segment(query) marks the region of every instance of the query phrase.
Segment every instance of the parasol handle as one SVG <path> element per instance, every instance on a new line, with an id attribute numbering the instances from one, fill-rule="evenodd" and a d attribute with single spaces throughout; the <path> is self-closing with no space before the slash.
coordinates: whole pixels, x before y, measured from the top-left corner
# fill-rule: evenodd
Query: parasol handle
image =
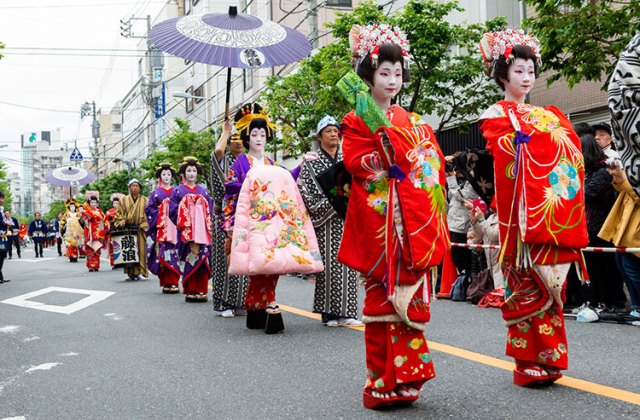
<path id="1" fill-rule="evenodd" d="M 224 118 L 225 122 L 228 119 L 229 115 L 230 94 L 231 84 L 231 69 L 229 66 L 227 73 L 226 93 L 225 114 Z"/>

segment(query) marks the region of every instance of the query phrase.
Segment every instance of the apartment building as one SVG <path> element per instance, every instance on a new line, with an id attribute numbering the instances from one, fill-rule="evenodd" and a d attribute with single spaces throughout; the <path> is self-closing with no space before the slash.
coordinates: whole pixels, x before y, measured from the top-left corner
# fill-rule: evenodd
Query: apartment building
<path id="1" fill-rule="evenodd" d="M 134 162 L 144 159 L 157 147 L 162 148 L 162 140 L 176 131 L 175 117 L 187 120 L 193 132 L 217 126 L 224 119 L 226 92 L 227 69 L 189 61 L 164 53 L 162 67 L 155 67 L 149 63 L 149 54 L 142 57 L 138 64 L 138 81 L 121 100 L 122 122 L 122 147 L 123 159 Z M 294 28 L 307 36 L 317 33 L 313 36 L 315 44 L 322 47 L 333 40 L 324 23 L 334 20 L 336 11 L 348 11 L 358 4 L 359 0 L 298 1 L 284 0 L 277 2 L 265 0 L 178 0 L 177 4 L 172 2 L 166 4 L 160 13 L 152 19 L 154 24 L 173 17 L 203 13 L 227 13 L 230 6 L 238 6 L 239 11 L 275 21 Z M 275 74 L 284 75 L 293 70 L 295 65 L 274 68 L 250 70 L 232 69 L 230 99 L 231 115 L 240 104 L 255 100 L 263 89 L 265 78 Z M 141 53 L 147 49 L 144 39 L 138 46 Z M 150 98 L 148 86 L 150 78 L 154 81 Z"/>

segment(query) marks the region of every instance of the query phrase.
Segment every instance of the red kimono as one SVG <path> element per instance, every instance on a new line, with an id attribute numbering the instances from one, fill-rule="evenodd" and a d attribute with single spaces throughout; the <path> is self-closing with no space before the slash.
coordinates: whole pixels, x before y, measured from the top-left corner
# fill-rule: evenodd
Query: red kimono
<path id="1" fill-rule="evenodd" d="M 409 113 L 394 104 L 386 115 L 394 127 L 383 127 L 372 133 L 363 120 L 352 112 L 346 115 L 341 124 L 344 164 L 353 177 L 343 237 L 337 258 L 340 262 L 362 273 L 366 278 L 366 295 L 363 309 L 368 373 L 365 388 L 385 393 L 392 391 L 400 384 L 408 384 L 419 390 L 423 383 L 435 376 L 431 358 L 423 332 L 430 317 L 429 306 L 429 268 L 437 266 L 450 246 L 446 221 L 444 159 L 431 128 L 426 125 L 414 127 Z"/>
<path id="2" fill-rule="evenodd" d="M 568 119 L 555 107 L 544 108 L 504 101 L 500 101 L 488 109 L 481 118 L 481 130 L 494 159 L 497 211 L 501 245 L 500 260 L 506 281 L 505 298 L 502 313 L 508 327 L 507 348 L 506 354 L 519 361 L 549 366 L 559 369 L 567 369 L 567 342 L 562 309 L 564 284 L 570 263 L 580 259 L 579 249 L 588 245 L 584 207 L 584 162 L 581 152 L 581 144 Z"/>
<path id="3" fill-rule="evenodd" d="M 100 257 L 101 249 L 104 245 L 104 241 L 106 232 L 104 221 L 105 216 L 101 209 L 98 208 L 92 209 L 88 203 L 83 204 L 84 211 L 82 217 L 84 221 L 85 253 L 86 251 L 86 266 L 91 271 L 98 271 L 100 267 Z"/>

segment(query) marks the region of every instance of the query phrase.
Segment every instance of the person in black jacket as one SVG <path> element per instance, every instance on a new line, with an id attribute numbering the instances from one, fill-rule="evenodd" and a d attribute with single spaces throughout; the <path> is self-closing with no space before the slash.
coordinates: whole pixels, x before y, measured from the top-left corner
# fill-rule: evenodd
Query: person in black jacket
<path id="1" fill-rule="evenodd" d="M 3 192 L 0 190 L 0 284 L 5 283 L 11 281 L 4 278 L 2 272 L 3 265 L 6 254 L 6 250 L 8 243 L 6 236 L 7 229 L 7 225 L 4 213 L 4 201 L 5 197 Z"/>
<path id="2" fill-rule="evenodd" d="M 605 162 L 606 156 L 593 135 L 585 134 L 580 137 L 585 164 L 585 202 L 589 240 L 589 246 L 598 247 L 613 247 L 613 244 L 598 237 L 598 233 L 607 217 L 617 197 L 617 194 L 611 183 L 613 177 L 607 172 Z M 624 293 L 622 280 L 617 270 L 614 253 L 585 252 L 584 255 L 591 284 L 589 302 L 599 312 L 611 312 L 624 309 L 626 305 L 626 297 Z"/>
<path id="3" fill-rule="evenodd" d="M 11 216 L 11 212 L 7 210 L 5 213 L 5 218 L 7 225 L 7 252 L 10 260 L 12 257 L 12 249 L 15 245 L 16 249 L 18 258 L 21 258 L 21 248 L 19 238 L 19 224 L 17 219 Z"/>
<path id="4" fill-rule="evenodd" d="M 34 247 L 36 255 L 36 258 L 43 257 L 43 244 L 46 238 L 48 232 L 48 228 L 46 223 L 41 219 L 41 213 L 36 211 L 34 215 L 35 219 L 30 224 L 28 230 L 30 236 L 34 243 Z"/>

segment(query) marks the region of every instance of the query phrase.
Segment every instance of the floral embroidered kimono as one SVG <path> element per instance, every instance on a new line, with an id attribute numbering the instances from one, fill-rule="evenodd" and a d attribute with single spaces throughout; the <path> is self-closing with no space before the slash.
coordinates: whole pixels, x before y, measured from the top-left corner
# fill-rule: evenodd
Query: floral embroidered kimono
<path id="1" fill-rule="evenodd" d="M 544 108 L 504 101 L 500 101 L 488 109 L 481 118 L 481 130 L 494 159 L 497 210 L 501 247 L 499 259 L 505 279 L 505 303 L 501 308 L 508 330 L 506 354 L 517 360 L 546 365 L 559 369 L 568 369 L 567 341 L 562 308 L 564 284 L 571 262 L 580 260 L 579 248 L 587 246 L 588 241 L 584 208 L 584 162 L 581 152 L 580 141 L 567 118 L 555 107 Z"/>
<path id="2" fill-rule="evenodd" d="M 116 208 L 110 208 L 105 214 L 105 218 L 104 218 L 106 230 L 105 238 L 105 242 L 107 247 L 107 251 L 109 255 L 110 264 L 113 269 L 114 262 L 113 251 L 113 247 L 111 241 L 111 233 L 114 228 L 113 223 L 115 222 L 116 212 Z"/>
<path id="3" fill-rule="evenodd" d="M 232 166 L 237 159 L 232 153 L 226 152 L 219 162 L 215 159 L 215 153 L 212 153 L 211 164 L 211 178 L 214 204 L 213 213 L 213 235 L 212 246 L 213 250 L 211 263 L 213 274 L 212 285 L 213 289 L 212 294 L 213 307 L 215 311 L 221 312 L 230 309 L 244 308 L 244 302 L 248 281 L 247 276 L 229 276 L 227 261 L 224 246 L 226 235 L 223 229 L 224 219 L 222 212 L 222 205 L 225 194 L 225 184 Z"/>
<path id="4" fill-rule="evenodd" d="M 236 209 L 240 192 L 244 181 L 251 168 L 255 165 L 253 157 L 247 154 L 241 154 L 236 160 L 232 166 L 225 184 L 225 195 L 223 204 L 224 228 L 227 233 L 232 233 L 235 221 Z M 275 291 L 279 274 L 257 274 L 250 277 L 245 299 L 245 308 L 249 310 L 265 309 L 269 303 L 275 301 Z M 264 165 L 276 165 L 273 161 L 266 156 L 264 159 Z M 290 173 L 296 180 L 301 167 L 298 167 Z"/>
<path id="5" fill-rule="evenodd" d="M 325 270 L 316 274 L 316 278 L 313 308 L 313 312 L 322 314 L 331 318 L 357 318 L 357 272 L 342 264 L 337 261 L 337 254 L 344 229 L 344 221 L 336 212 L 323 192 L 316 177 L 326 171 L 334 165 L 342 161 L 342 152 L 338 150 L 334 159 L 321 148 L 317 159 L 306 162 L 302 167 L 298 181 L 301 194 L 314 226 Z"/>
<path id="6" fill-rule="evenodd" d="M 79 255 L 79 247 L 83 245 L 84 232 L 79 220 L 81 216 L 79 212 L 66 211 L 64 218 L 64 236 L 66 244 L 67 254 L 71 262 L 76 262 Z"/>
<path id="7" fill-rule="evenodd" d="M 208 282 L 211 275 L 211 269 L 209 261 L 211 250 L 211 237 L 212 225 L 211 210 L 213 203 L 206 188 L 197 184 L 192 187 L 182 184 L 173 189 L 170 198 L 170 217 L 178 229 L 177 248 L 179 260 L 184 263 L 182 269 L 183 294 L 188 295 L 199 294 L 208 295 Z"/>
<path id="8" fill-rule="evenodd" d="M 146 248 L 149 270 L 158 277 L 161 287 L 174 286 L 178 286 L 180 275 L 180 270 L 178 257 L 175 249 L 176 239 L 176 228 L 169 216 L 170 210 L 170 198 L 173 188 L 166 189 L 159 185 L 151 194 L 145 210 L 148 226 L 146 233 Z"/>
<path id="9" fill-rule="evenodd" d="M 443 155 L 429 125 L 414 126 L 409 113 L 393 104 L 386 115 L 392 126 L 380 128 L 374 135 L 363 120 L 352 112 L 346 115 L 341 124 L 345 168 L 353 175 L 344 233 L 338 254 L 338 261 L 364 274 L 366 293 L 363 310 L 365 327 L 366 358 L 368 371 L 365 388 L 388 394 L 399 384 L 406 383 L 418 389 L 435 374 L 426 340 L 423 331 L 430 318 L 429 301 L 430 268 L 437 266 L 450 246 L 446 220 Z"/>
<path id="10" fill-rule="evenodd" d="M 104 241 L 106 233 L 104 221 L 105 216 L 101 209 L 97 208 L 93 209 L 87 202 L 83 206 L 84 210 L 82 216 L 84 223 L 84 232 L 86 256 L 86 265 L 89 270 L 99 270 L 100 266 L 100 258 L 101 250 L 104 245 Z"/>

